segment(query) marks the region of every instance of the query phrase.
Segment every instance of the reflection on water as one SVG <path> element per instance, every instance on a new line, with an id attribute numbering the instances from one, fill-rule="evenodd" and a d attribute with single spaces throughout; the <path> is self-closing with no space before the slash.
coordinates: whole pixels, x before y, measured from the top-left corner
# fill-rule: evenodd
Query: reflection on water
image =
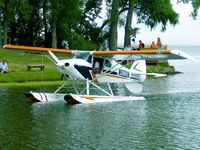
<path id="1" fill-rule="evenodd" d="M 0 111 L 0 148 L 3 149 L 155 149 L 159 148 L 168 149 L 174 149 L 175 147 L 178 149 L 199 149 L 200 131 L 200 94 L 193 92 L 186 93 L 154 94 L 147 94 L 144 101 L 121 102 L 113 103 L 83 104 L 72 106 L 66 104 L 62 101 L 45 104 L 33 104 L 27 103 L 23 94 L 26 90 L 26 88 L 0 88 L 1 92 Z"/>
<path id="2" fill-rule="evenodd" d="M 24 93 L 28 91 L 54 91 L 57 87 L 22 87 L 10 88 L 0 87 L 0 149 L 89 149 L 127 149 L 148 149 L 200 149 L 200 92 L 200 80 L 199 76 L 200 72 L 198 66 L 194 63 L 192 68 L 188 62 L 183 63 L 179 62 L 172 62 L 179 66 L 176 67 L 185 73 L 162 78 L 155 79 L 151 78 L 145 81 L 143 94 L 147 100 L 141 101 L 133 101 L 109 103 L 85 104 L 70 106 L 61 101 L 45 104 L 31 104 L 26 101 Z M 115 86 L 115 91 L 121 94 L 127 93 L 122 86 Z M 187 69 L 183 69 L 185 65 Z"/>

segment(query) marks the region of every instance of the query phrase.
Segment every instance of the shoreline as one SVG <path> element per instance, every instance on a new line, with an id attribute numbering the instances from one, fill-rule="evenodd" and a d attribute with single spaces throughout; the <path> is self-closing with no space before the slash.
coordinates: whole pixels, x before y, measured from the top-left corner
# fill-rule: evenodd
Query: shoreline
<path id="1" fill-rule="evenodd" d="M 24 86 L 28 86 L 26 87 L 31 86 L 45 86 L 58 85 L 62 85 L 62 83 L 66 82 L 64 81 L 33 81 L 29 82 L 20 82 L 22 83 L 16 82 L 4 83 L 0 83 L 0 87 L 9 87 Z"/>
<path id="2" fill-rule="evenodd" d="M 26 87 L 31 86 L 46 86 L 57 85 L 61 85 L 67 80 L 51 80 L 47 81 L 49 80 L 41 81 L 36 80 L 34 81 L 28 81 L 24 80 L 24 82 L 8 82 L 0 83 L 0 87 L 15 87 L 20 86 L 18 87 L 22 86 Z M 160 63 L 162 64 L 154 65 L 147 65 L 147 72 L 151 72 L 150 73 L 154 72 L 164 74 L 170 75 L 174 75 L 182 72 L 176 71 L 174 66 L 171 66 L 167 63 Z"/>

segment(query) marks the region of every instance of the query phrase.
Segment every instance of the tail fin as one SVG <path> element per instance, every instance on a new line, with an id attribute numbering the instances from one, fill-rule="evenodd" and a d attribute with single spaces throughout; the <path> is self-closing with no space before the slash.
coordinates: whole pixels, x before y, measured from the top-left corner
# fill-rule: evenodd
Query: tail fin
<path id="1" fill-rule="evenodd" d="M 144 60 L 135 60 L 130 69 L 131 73 L 131 77 L 136 78 L 140 80 L 140 82 L 143 82 L 146 78 L 146 61 Z"/>

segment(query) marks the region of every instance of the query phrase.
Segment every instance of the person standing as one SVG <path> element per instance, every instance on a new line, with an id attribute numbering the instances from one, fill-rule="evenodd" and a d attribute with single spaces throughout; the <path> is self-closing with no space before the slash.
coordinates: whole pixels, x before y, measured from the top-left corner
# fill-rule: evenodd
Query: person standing
<path id="1" fill-rule="evenodd" d="M 157 47 L 157 48 L 161 48 L 162 45 L 161 40 L 158 36 L 157 41 L 157 45 L 156 43 Z"/>
<path id="2" fill-rule="evenodd" d="M 156 49 L 157 48 L 155 42 L 153 41 L 151 45 L 152 50 L 153 49 Z"/>
<path id="3" fill-rule="evenodd" d="M 143 48 L 144 48 L 145 45 L 144 44 L 141 39 L 140 41 L 139 39 L 139 50 Z"/>
<path id="4" fill-rule="evenodd" d="M 102 46 L 102 50 L 110 51 L 109 50 L 109 44 L 107 39 L 105 39 Z"/>
<path id="5" fill-rule="evenodd" d="M 69 49 L 67 40 L 63 40 L 62 43 L 63 48 L 65 49 Z"/>

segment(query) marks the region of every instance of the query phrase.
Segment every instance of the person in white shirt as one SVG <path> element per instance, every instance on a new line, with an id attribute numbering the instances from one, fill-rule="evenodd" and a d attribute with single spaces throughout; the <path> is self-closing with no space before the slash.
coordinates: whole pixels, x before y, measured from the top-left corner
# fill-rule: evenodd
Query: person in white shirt
<path id="1" fill-rule="evenodd" d="M 100 63 L 97 61 L 95 61 L 93 71 L 95 74 L 98 73 L 100 73 Z"/>
<path id="2" fill-rule="evenodd" d="M 8 66 L 6 62 L 5 61 L 4 59 L 1 63 L 0 61 L 0 71 L 3 73 L 8 73 Z"/>
<path id="3" fill-rule="evenodd" d="M 69 49 L 68 45 L 68 41 L 64 40 L 63 39 L 62 44 L 63 48 L 65 49 Z"/>

